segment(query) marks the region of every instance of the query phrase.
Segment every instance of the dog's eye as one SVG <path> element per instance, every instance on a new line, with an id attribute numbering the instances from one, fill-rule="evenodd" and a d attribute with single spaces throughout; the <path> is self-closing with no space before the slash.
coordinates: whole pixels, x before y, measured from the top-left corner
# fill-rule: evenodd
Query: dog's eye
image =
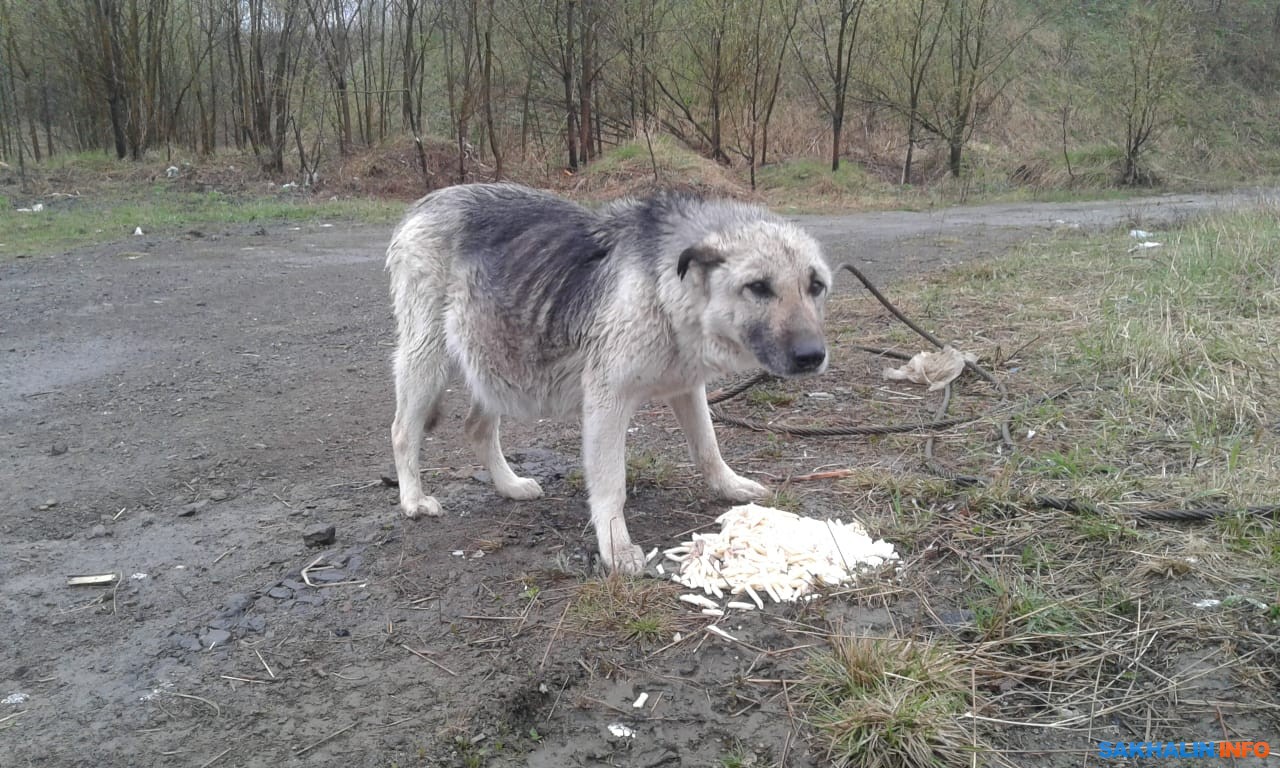
<path id="1" fill-rule="evenodd" d="M 767 298 L 773 296 L 773 291 L 769 282 L 764 280 L 759 280 L 747 284 L 745 288 L 758 298 Z"/>
<path id="2" fill-rule="evenodd" d="M 810 282 L 809 293 L 812 297 L 819 297 L 826 291 L 827 287 L 825 284 L 818 280 L 814 280 Z"/>

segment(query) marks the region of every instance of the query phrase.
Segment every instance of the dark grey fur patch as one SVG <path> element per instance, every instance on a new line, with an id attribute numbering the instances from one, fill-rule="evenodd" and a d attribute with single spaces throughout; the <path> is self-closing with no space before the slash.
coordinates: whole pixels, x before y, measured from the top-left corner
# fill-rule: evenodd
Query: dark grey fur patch
<path id="1" fill-rule="evenodd" d="M 512 188 L 498 190 L 491 199 L 482 196 L 472 199 L 464 209 L 460 258 L 475 268 L 476 294 L 526 329 L 538 329 L 544 343 L 552 347 L 577 346 L 602 298 L 612 287 L 614 271 L 604 267 L 613 247 L 601 233 L 600 216 L 576 204 L 546 195 Z"/>

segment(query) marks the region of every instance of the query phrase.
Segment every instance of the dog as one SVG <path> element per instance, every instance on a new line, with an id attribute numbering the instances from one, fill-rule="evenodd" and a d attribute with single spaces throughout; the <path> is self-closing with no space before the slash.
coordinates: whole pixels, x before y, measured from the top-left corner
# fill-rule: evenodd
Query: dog
<path id="1" fill-rule="evenodd" d="M 394 359 L 396 410 L 391 432 L 402 512 L 409 518 L 442 513 L 438 500 L 424 493 L 418 471 L 421 435 L 435 424 L 449 375 L 460 371 L 471 396 L 464 432 L 501 496 L 530 500 L 543 494 L 537 480 L 517 476 L 504 458 L 499 437 L 500 418 L 581 417 L 584 473 L 600 555 L 612 570 L 637 574 L 646 562 L 640 547 L 633 545 L 624 518 L 626 429 L 635 410 L 649 399 L 663 399 L 671 406 L 686 438 L 693 461 L 712 491 L 735 503 L 765 497 L 767 488 L 734 472 L 721 457 L 705 397 L 705 384 L 711 378 L 760 368 L 783 378 L 821 373 L 828 364 L 822 323 L 832 276 L 817 242 L 802 230 L 755 205 L 670 192 L 614 202 L 593 210 L 548 193 L 510 184 L 472 184 L 440 189 L 415 202 L 393 233 L 386 260 L 398 339 Z"/>

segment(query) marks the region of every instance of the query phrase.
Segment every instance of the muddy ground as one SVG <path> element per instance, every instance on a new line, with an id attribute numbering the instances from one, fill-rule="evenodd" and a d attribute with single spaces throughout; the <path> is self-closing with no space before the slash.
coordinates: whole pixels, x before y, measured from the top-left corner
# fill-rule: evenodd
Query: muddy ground
<path id="1" fill-rule="evenodd" d="M 499 499 L 458 437 L 465 403 L 455 396 L 423 452 L 429 483 L 447 511 L 441 519 L 404 521 L 379 478 L 390 471 L 391 327 L 381 260 L 389 226 L 269 225 L 264 234 L 208 231 L 170 239 L 148 238 L 0 264 L 0 698 L 0 764 L 7 766 L 537 765 L 707 766 L 731 755 L 796 767 L 823 764 L 776 681 L 786 676 L 790 648 L 821 643 L 797 608 L 732 618 L 723 625 L 751 647 L 716 641 L 689 622 L 684 644 L 632 642 L 568 609 L 593 556 L 574 425 L 504 424 L 506 448 L 518 470 L 538 478 L 548 495 L 531 503 Z M 1180 196 L 1091 204 L 1040 204 L 802 218 L 827 247 L 833 263 L 851 259 L 880 282 L 985 257 L 1063 227 L 1158 226 L 1233 199 Z M 645 548 L 672 545 L 722 512 L 688 467 L 673 418 L 655 406 L 637 415 L 629 445 L 638 469 L 627 510 L 634 538 Z M 898 461 L 865 443 L 776 440 L 721 427 L 723 450 L 732 465 L 766 481 L 849 461 Z M 797 389 L 833 392 L 835 400 L 797 399 L 789 408 L 857 416 L 857 396 L 879 371 L 878 363 L 838 349 L 832 372 Z M 910 614 L 834 602 L 818 610 L 859 628 L 887 628 Z M 818 487 L 805 490 L 800 503 L 816 514 L 856 513 L 874 529 L 886 510 L 841 508 Z M 69 574 L 120 574 L 115 587 L 68 587 Z M 334 544 L 309 548 L 302 534 L 318 523 L 336 526 Z M 312 587 L 301 571 L 320 557 L 337 568 L 308 573 Z M 611 723 L 631 726 L 635 737 L 614 737 Z M 643 710 L 631 706 L 641 691 L 650 693 Z M 1057 765 L 1043 754 L 1027 764 Z"/>

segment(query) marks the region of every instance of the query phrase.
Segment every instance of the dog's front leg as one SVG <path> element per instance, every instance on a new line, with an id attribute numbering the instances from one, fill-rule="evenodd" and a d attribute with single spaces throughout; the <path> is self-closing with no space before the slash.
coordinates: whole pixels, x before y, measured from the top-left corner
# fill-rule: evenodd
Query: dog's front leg
<path id="1" fill-rule="evenodd" d="M 634 404 L 622 402 L 616 395 L 608 393 L 593 394 L 588 390 L 583 405 L 583 463 L 593 526 L 597 534 L 599 552 L 611 570 L 627 574 L 641 573 L 644 565 L 644 556 L 641 548 L 632 544 L 624 517 L 626 478 L 625 438 L 627 425 L 635 408 Z"/>
<path id="2" fill-rule="evenodd" d="M 768 489 L 756 482 L 735 473 L 724 461 L 719 449 L 706 400 L 705 387 L 701 385 L 695 389 L 669 398 L 669 402 L 686 437 L 692 459 L 713 492 L 730 501 L 745 502 L 762 498 L 768 494 Z"/>

